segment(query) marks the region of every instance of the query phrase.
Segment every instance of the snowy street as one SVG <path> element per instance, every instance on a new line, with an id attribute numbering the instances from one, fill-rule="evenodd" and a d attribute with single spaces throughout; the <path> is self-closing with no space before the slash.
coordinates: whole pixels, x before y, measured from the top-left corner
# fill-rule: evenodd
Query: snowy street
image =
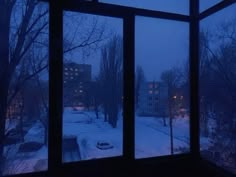
<path id="1" fill-rule="evenodd" d="M 122 155 L 122 118 L 119 119 L 117 128 L 112 128 L 108 123 L 103 121 L 103 117 L 101 114 L 99 119 L 95 118 L 95 112 L 75 112 L 71 110 L 64 110 L 63 126 L 63 136 L 71 136 L 75 135 L 81 151 L 82 160 L 94 159 L 95 158 L 118 156 Z M 135 127 L 135 154 L 136 158 L 151 157 L 155 156 L 168 155 L 170 154 L 170 145 L 169 126 L 163 127 L 163 121 L 161 118 L 151 117 L 140 117 L 136 116 Z M 180 117 L 173 120 L 174 148 L 174 153 L 181 153 L 179 148 L 183 149 L 188 150 L 189 132 L 189 121 L 188 117 Z M 114 147 L 106 150 L 97 149 L 96 144 L 100 141 L 104 141 L 109 143 Z M 168 119 L 166 121 L 168 124 Z"/>
<path id="2" fill-rule="evenodd" d="M 122 117 L 119 118 L 117 128 L 113 128 L 106 122 L 104 122 L 102 113 L 99 114 L 99 119 L 97 119 L 95 113 L 92 111 L 75 111 L 70 108 L 65 108 L 63 116 L 63 138 L 64 136 L 63 144 L 68 146 L 71 151 L 67 151 L 64 147 L 65 152 L 63 152 L 63 161 L 68 162 L 101 158 L 120 156 L 122 155 L 122 140 L 123 134 Z M 155 117 L 140 117 L 136 116 L 135 123 L 135 158 L 142 158 L 166 155 L 170 155 L 170 138 L 169 133 L 170 129 L 169 126 L 163 126 L 163 119 Z M 47 148 L 44 144 L 39 150 L 32 152 L 19 152 L 20 143 L 15 145 L 6 146 L 5 151 L 7 155 L 8 161 L 11 165 L 6 169 L 5 173 L 22 173 L 22 169 L 27 173 L 35 170 L 39 171 L 47 169 L 47 159 L 48 153 Z M 174 153 L 179 153 L 188 151 L 189 147 L 188 143 L 189 139 L 189 117 L 180 117 L 173 119 L 174 149 Z M 43 142 L 44 130 L 40 122 L 36 122 L 28 131 L 24 137 L 25 141 L 24 143 L 31 142 Z M 99 142 L 109 143 L 109 147 L 103 149 L 98 147 Z M 74 138 L 75 142 L 71 141 L 72 143 L 68 145 L 65 139 L 70 140 L 70 138 Z M 169 120 L 166 119 L 167 125 Z"/>

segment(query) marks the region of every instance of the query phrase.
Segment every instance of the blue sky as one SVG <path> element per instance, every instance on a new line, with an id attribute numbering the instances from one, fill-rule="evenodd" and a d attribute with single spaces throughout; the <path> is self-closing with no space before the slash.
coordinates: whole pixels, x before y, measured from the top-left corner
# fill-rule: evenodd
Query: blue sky
<path id="1" fill-rule="evenodd" d="M 187 62 L 189 54 L 189 27 L 188 23 L 175 21 L 151 18 L 137 16 L 135 24 L 135 63 L 142 66 L 148 80 L 160 80 L 160 76 L 163 71 L 176 67 L 183 67 Z M 188 13 L 188 0 L 144 0 L 100 0 L 100 2 L 108 2 L 122 5 L 125 4 L 130 6 L 141 7 L 169 11 L 186 14 Z M 215 27 L 220 24 L 220 23 L 233 17 L 236 11 L 236 5 L 221 11 L 214 15 L 205 19 L 200 23 L 202 28 L 210 30 L 214 33 Z M 105 23 L 107 31 L 123 36 L 123 22 L 121 19 L 101 16 L 97 16 L 100 23 Z M 73 61 L 92 64 L 92 69 L 93 75 L 97 74 L 99 69 L 100 55 L 99 50 L 94 52 L 85 60 L 81 61 L 81 57 L 79 56 L 79 52 L 74 52 L 72 56 Z M 205 9 L 219 2 L 221 0 L 200 0 L 200 9 Z M 86 17 L 87 22 L 91 21 L 96 16 L 90 15 Z M 71 32 L 71 28 L 65 25 L 66 30 Z"/>
<path id="2" fill-rule="evenodd" d="M 174 67 L 180 67 L 184 65 L 184 62 L 186 62 L 188 57 L 189 47 L 188 43 L 189 39 L 188 27 L 188 23 L 174 21 L 142 17 L 136 17 L 136 21 L 135 48 L 136 49 L 135 56 L 136 66 L 141 65 L 143 69 L 148 80 L 160 80 L 160 76 L 163 71 L 170 69 Z"/>

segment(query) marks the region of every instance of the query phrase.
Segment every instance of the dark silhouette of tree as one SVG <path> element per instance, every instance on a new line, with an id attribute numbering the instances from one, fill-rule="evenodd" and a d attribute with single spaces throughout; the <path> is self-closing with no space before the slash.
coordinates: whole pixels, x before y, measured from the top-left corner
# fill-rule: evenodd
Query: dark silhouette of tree
<path id="1" fill-rule="evenodd" d="M 6 113 L 9 106 L 15 98 L 18 93 L 23 90 L 25 85 L 29 80 L 33 79 L 37 86 L 40 87 L 40 83 L 39 78 L 44 71 L 48 68 L 48 64 L 47 60 L 48 56 L 48 9 L 44 3 L 39 3 L 39 1 L 31 0 L 0 0 L 0 9 L 1 13 L 0 20 L 0 58 L 0 114 L 0 177 L 4 166 L 4 160 L 5 158 L 3 153 L 5 136 Z M 102 41 L 104 28 L 100 27 L 95 19 L 89 30 L 87 31 L 85 36 L 79 40 L 70 39 L 70 40 L 63 39 L 68 42 L 65 44 L 64 53 L 68 53 L 76 49 L 87 47 L 88 51 L 96 48 L 98 43 Z M 39 118 L 46 128 L 47 125 L 47 112 L 44 119 Z M 44 100 L 44 111 L 48 111 Z M 81 23 L 75 23 L 77 26 L 81 26 Z"/>
<path id="2" fill-rule="evenodd" d="M 101 83 L 101 95 L 102 103 L 104 111 L 104 120 L 109 122 L 114 129 L 117 125 L 118 115 L 122 98 L 122 60 L 123 56 L 122 47 L 122 42 L 120 37 L 118 36 L 113 36 L 109 41 L 101 50 L 101 60 L 100 69 L 99 80 Z"/>
<path id="3" fill-rule="evenodd" d="M 143 83 L 144 85 L 144 83 L 146 79 L 145 80 L 145 75 L 143 70 L 141 66 L 139 64 L 136 68 L 135 77 L 135 108 L 138 109 L 139 105 L 138 106 L 139 100 L 140 88 Z"/>
<path id="4" fill-rule="evenodd" d="M 168 94 L 168 113 L 169 117 L 170 135 L 170 140 L 171 154 L 175 153 L 174 152 L 173 137 L 173 121 L 174 115 L 176 112 L 176 89 L 179 87 L 181 79 L 180 70 L 176 68 L 174 68 L 163 72 L 161 75 L 161 79 L 163 83 L 167 86 Z"/>
<path id="5" fill-rule="evenodd" d="M 102 102 L 102 98 L 101 94 L 102 92 L 101 83 L 98 77 L 97 79 L 96 77 L 95 81 L 91 82 L 89 93 L 91 96 L 91 104 L 93 105 L 95 113 L 97 120 L 99 117 L 99 107 L 100 107 Z"/>
<path id="6" fill-rule="evenodd" d="M 23 66 L 25 66 L 23 60 L 28 57 L 25 56 L 35 41 L 45 29 L 48 23 L 48 22 L 44 20 L 48 10 L 41 11 L 38 16 L 34 16 L 34 12 L 37 2 L 31 0 L 27 0 L 20 2 L 16 0 L 4 1 L 6 0 L 0 0 L 0 8 L 1 12 L 3 12 L 0 18 L 0 36 L 1 40 L 0 47 L 0 86 L 1 84 L 0 93 L 0 159 L 1 163 L 0 172 L 0 176 L 2 173 L 2 169 L 4 164 L 3 149 L 4 148 L 5 130 L 6 112 L 8 106 L 14 98 L 17 93 L 24 84 L 24 82 L 32 77 L 35 73 L 30 73 L 26 74 L 25 70 L 19 66 L 23 63 Z M 21 6 L 23 12 L 18 10 L 20 20 L 20 24 L 15 24 L 14 28 L 11 28 L 11 19 L 13 15 L 13 8 L 18 8 L 16 7 Z M 18 84 L 14 83 L 15 87 L 12 95 L 9 95 L 9 90 L 12 85 L 12 79 L 14 75 L 18 77 L 16 80 Z M 46 68 L 45 65 L 36 72 L 39 72 Z M 41 23 L 37 22 L 41 21 Z"/>
<path id="7" fill-rule="evenodd" d="M 236 169 L 236 140 L 235 136 L 236 130 L 236 110 L 235 112 L 236 98 L 235 90 L 236 88 L 236 46 L 236 25 L 235 20 L 222 23 L 217 31 L 214 31 L 214 35 L 204 31 L 200 37 L 201 44 L 200 66 L 200 114 L 201 131 L 203 135 L 209 137 L 212 142 L 212 146 L 208 148 L 215 153 L 220 153 L 219 157 L 215 157 L 220 164 L 224 164 L 227 166 L 223 159 L 224 158 L 229 159 L 233 159 L 231 165 Z M 211 121 L 215 121 L 213 126 Z M 211 46 L 214 41 L 214 47 Z"/>
<path id="8" fill-rule="evenodd" d="M 212 74 L 210 74 L 211 61 L 211 57 L 209 51 L 208 52 L 209 44 L 209 32 L 200 31 L 200 50 L 199 57 L 200 55 L 199 68 L 199 78 L 201 85 L 200 89 L 199 87 L 200 95 L 199 101 L 200 103 L 200 118 L 201 134 L 204 136 L 208 136 L 209 132 L 208 124 L 209 120 L 209 117 L 208 112 L 210 108 L 210 104 L 207 102 L 206 95 L 208 95 L 209 90 L 210 92 L 209 88 L 213 89 L 212 85 L 210 84 L 209 79 L 210 78 Z M 212 79 L 211 77 L 210 81 Z"/>

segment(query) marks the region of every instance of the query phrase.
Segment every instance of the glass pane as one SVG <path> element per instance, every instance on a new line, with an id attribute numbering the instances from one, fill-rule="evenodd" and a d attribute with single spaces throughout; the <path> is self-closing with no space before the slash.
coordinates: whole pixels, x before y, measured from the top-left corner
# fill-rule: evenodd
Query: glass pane
<path id="1" fill-rule="evenodd" d="M 5 175 L 10 175 L 47 170 L 48 148 L 47 149 L 48 111 L 48 23 L 48 5 L 44 3 L 35 3 L 35 1 L 27 1 L 17 0 L 14 5 L 11 1 L 3 1 L 0 6 L 1 11 L 12 4 L 12 9 L 8 15 L 1 15 L 0 20 L 0 40 L 0 93 L 0 176 Z"/>
<path id="2" fill-rule="evenodd" d="M 109 3 L 110 4 L 114 4 L 131 7 L 142 8 L 142 9 L 157 10 L 166 12 L 177 13 L 187 15 L 189 14 L 189 0 L 149 0 L 134 0 L 130 1 L 124 0 L 100 0 L 99 2 Z"/>
<path id="3" fill-rule="evenodd" d="M 135 157 L 140 158 L 167 155 L 189 152 L 189 90 L 188 71 L 189 67 L 188 56 L 189 47 L 188 38 L 189 40 L 188 24 L 180 22 L 142 17 L 136 17 L 135 50 L 135 65 L 136 69 L 135 80 L 135 143 Z"/>
<path id="4" fill-rule="evenodd" d="M 200 0 L 199 2 L 200 8 L 200 12 L 201 12 L 213 6 L 222 1 L 223 0 Z"/>
<path id="5" fill-rule="evenodd" d="M 201 21 L 200 25 L 201 29 L 200 38 L 200 71 L 199 75 L 200 83 L 200 127 L 201 153 L 203 157 L 224 168 L 236 174 L 236 112 L 235 108 L 236 102 L 236 45 L 236 15 L 231 15 L 236 13 L 236 5 L 231 6 Z"/>
<path id="6" fill-rule="evenodd" d="M 122 148 L 123 144 L 122 135 L 123 130 L 122 125 L 123 121 L 122 112 L 123 105 L 122 101 L 123 79 L 123 45 L 122 38 L 123 25 L 121 19 L 70 12 L 64 12 L 64 74 L 63 83 L 64 91 L 63 131 L 63 162 L 68 162 L 118 156 L 122 156 Z"/>

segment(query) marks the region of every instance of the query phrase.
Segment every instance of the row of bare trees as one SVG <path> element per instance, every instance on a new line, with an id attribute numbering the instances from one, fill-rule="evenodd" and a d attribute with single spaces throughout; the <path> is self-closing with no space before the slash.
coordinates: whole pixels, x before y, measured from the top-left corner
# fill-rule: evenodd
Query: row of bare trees
<path id="1" fill-rule="evenodd" d="M 236 28 L 235 18 L 233 20 L 220 24 L 220 26 L 215 32 L 202 31 L 200 37 L 200 76 L 199 74 L 200 82 L 200 118 L 201 132 L 202 136 L 210 137 L 213 145 L 209 148 L 214 152 L 218 152 L 221 154 L 221 158 L 231 159 L 232 161 L 231 165 L 236 169 L 236 140 L 235 136 L 236 130 L 236 109 L 235 111 L 236 100 Z M 226 165 L 224 163 L 220 165 Z"/>
<path id="2" fill-rule="evenodd" d="M 123 51 L 122 40 L 120 36 L 116 35 L 110 38 L 106 44 L 101 48 L 101 53 L 100 70 L 98 75 L 94 82 L 92 83 L 91 88 L 89 94 L 93 98 L 91 99 L 97 119 L 99 117 L 98 112 L 101 107 L 104 115 L 104 121 L 109 123 L 113 128 L 117 128 L 117 122 L 119 118 L 119 114 L 122 107 L 123 75 L 123 64 L 122 66 L 123 58 Z"/>

